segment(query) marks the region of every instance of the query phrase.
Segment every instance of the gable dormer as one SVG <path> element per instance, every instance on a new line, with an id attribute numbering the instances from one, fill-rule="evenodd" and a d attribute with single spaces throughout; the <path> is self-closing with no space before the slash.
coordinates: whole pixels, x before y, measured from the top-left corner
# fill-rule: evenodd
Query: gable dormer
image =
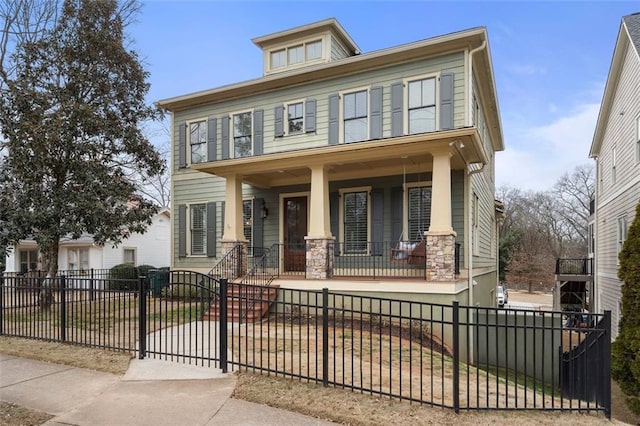
<path id="1" fill-rule="evenodd" d="M 263 50 L 263 74 L 267 75 L 333 61 L 361 54 L 359 48 L 335 18 L 325 20 L 291 29 L 252 39 L 253 43 Z"/>

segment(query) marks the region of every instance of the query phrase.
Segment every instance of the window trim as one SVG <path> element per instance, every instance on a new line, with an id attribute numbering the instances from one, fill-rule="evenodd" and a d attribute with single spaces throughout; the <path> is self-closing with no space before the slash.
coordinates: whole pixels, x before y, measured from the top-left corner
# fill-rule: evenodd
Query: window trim
<path id="1" fill-rule="evenodd" d="M 254 233 L 255 213 L 253 210 L 255 197 L 253 196 L 243 198 L 243 236 L 247 241 L 248 247 L 252 247 L 254 237 Z M 251 210 L 251 238 L 247 239 L 245 231 L 244 216 L 244 204 L 248 202 Z"/>
<path id="2" fill-rule="evenodd" d="M 185 143 L 186 147 L 187 166 L 194 164 L 200 164 L 204 163 L 208 161 L 207 156 L 207 145 L 209 136 L 208 133 L 208 117 L 203 117 L 201 118 L 197 118 L 185 121 L 186 129 L 186 139 Z M 204 123 L 204 129 L 206 136 L 204 142 L 200 143 L 204 145 L 204 158 L 202 162 L 198 163 L 194 163 L 192 160 L 192 150 L 190 126 L 195 123 L 200 123 L 200 122 Z"/>
<path id="3" fill-rule="evenodd" d="M 330 33 L 323 33 L 304 38 L 277 44 L 264 51 L 265 53 L 265 74 L 300 68 L 306 65 L 321 63 L 330 61 L 330 54 L 331 50 L 328 46 L 330 45 L 331 39 Z M 303 46 L 303 59 L 301 63 L 290 64 L 288 58 L 288 49 Z M 308 60 L 306 50 L 307 44 L 321 41 L 321 57 Z M 285 51 L 285 65 L 278 67 L 273 67 L 271 55 L 280 51 Z"/>
<path id="4" fill-rule="evenodd" d="M 38 261 L 38 247 L 22 247 L 17 250 L 17 256 L 18 269 L 17 267 L 19 273 L 24 273 L 36 270 L 38 270 L 39 266 Z M 27 253 L 27 260 L 26 265 L 27 267 L 25 271 L 22 270 L 22 253 Z M 35 265 L 35 269 L 30 269 L 30 265 L 33 263 Z M 34 254 L 35 259 L 31 259 L 31 254 Z"/>
<path id="5" fill-rule="evenodd" d="M 628 227 L 627 218 L 626 214 L 617 218 L 616 225 L 617 229 L 616 230 L 616 264 L 620 266 L 619 255 L 622 250 L 628 234 Z"/>
<path id="6" fill-rule="evenodd" d="M 254 110 L 252 107 L 251 109 L 247 109 L 235 111 L 229 114 L 229 155 L 230 159 L 247 158 L 254 156 L 255 146 L 254 148 L 255 140 L 255 129 Z M 243 157 L 236 157 L 235 142 L 235 137 L 234 133 L 235 129 L 234 122 L 234 117 L 237 115 L 245 114 L 248 113 L 251 115 L 251 154 L 247 156 Z"/>
<path id="7" fill-rule="evenodd" d="M 403 214 L 402 221 L 403 231 L 402 229 L 403 240 L 410 241 L 409 236 L 409 189 L 417 187 L 430 187 L 433 195 L 433 188 L 432 181 L 422 181 L 403 183 Z M 426 238 L 423 234 L 422 239 Z"/>
<path id="8" fill-rule="evenodd" d="M 371 196 L 372 186 L 361 186 L 359 187 L 340 188 L 338 191 L 339 195 L 339 210 L 338 214 L 339 228 L 339 236 L 338 241 L 342 241 L 342 246 L 340 252 L 341 255 L 348 255 L 359 256 L 368 254 L 370 248 L 368 244 L 371 240 Z M 358 193 L 361 192 L 367 192 L 367 249 L 362 252 L 346 252 L 344 244 L 346 244 L 345 238 L 344 221 L 344 204 L 345 194 L 354 193 Z"/>
<path id="9" fill-rule="evenodd" d="M 70 247 L 67 247 L 67 270 L 82 271 L 90 269 L 90 247 L 82 246 L 74 246 Z M 76 252 L 78 268 L 76 269 L 71 268 L 71 261 L 70 256 L 72 251 Z M 81 252 L 86 250 L 87 258 L 87 267 L 85 268 L 82 267 L 82 257 Z"/>
<path id="10" fill-rule="evenodd" d="M 307 98 L 299 99 L 283 103 L 283 136 L 293 136 L 300 135 L 305 133 L 306 117 L 306 104 Z M 302 104 L 302 129 L 298 132 L 293 133 L 289 132 L 288 107 L 297 104 Z"/>
<path id="11" fill-rule="evenodd" d="M 421 74 L 409 77 L 403 78 L 403 134 L 410 135 L 409 130 L 409 83 L 433 78 L 435 83 L 435 125 L 434 132 L 440 130 L 440 107 L 439 109 L 440 101 L 440 72 L 433 72 L 431 73 Z"/>
<path id="12" fill-rule="evenodd" d="M 193 201 L 195 202 L 186 203 L 186 257 L 202 258 L 207 257 L 207 237 L 206 233 L 207 225 L 206 221 L 207 217 L 206 208 L 208 201 Z M 192 254 L 192 230 L 191 226 L 192 222 L 192 207 L 197 205 L 203 205 L 205 208 L 204 219 L 203 250 L 203 254 Z"/>
<path id="13" fill-rule="evenodd" d="M 137 267 L 137 259 L 138 261 L 137 254 L 137 247 L 129 246 L 125 247 L 123 247 L 123 263 L 131 263 L 126 261 L 126 252 L 128 251 L 132 251 L 133 253 L 133 261 L 132 265 Z"/>
<path id="14" fill-rule="evenodd" d="M 344 137 L 344 132 L 345 128 L 344 121 L 344 97 L 347 95 L 356 93 L 366 91 L 367 95 L 366 105 L 367 111 L 366 138 L 360 141 L 347 142 L 350 143 L 356 143 L 370 140 L 371 114 L 371 110 L 370 106 L 371 100 L 371 95 L 370 93 L 372 86 L 362 86 L 338 92 L 339 115 L 338 116 L 338 144 L 345 144 Z"/>

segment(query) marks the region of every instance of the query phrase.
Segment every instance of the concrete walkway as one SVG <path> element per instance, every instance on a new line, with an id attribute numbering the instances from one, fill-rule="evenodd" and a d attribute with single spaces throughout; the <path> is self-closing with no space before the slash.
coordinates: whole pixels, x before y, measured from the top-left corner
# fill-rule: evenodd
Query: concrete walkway
<path id="1" fill-rule="evenodd" d="M 174 363 L 152 359 L 132 360 L 126 374 L 122 376 L 62 365 L 54 364 L 0 354 L 0 400 L 55 415 L 46 425 L 328 425 L 332 423 L 274 408 L 231 398 L 237 379 L 231 374 L 223 374 L 220 370 Z"/>

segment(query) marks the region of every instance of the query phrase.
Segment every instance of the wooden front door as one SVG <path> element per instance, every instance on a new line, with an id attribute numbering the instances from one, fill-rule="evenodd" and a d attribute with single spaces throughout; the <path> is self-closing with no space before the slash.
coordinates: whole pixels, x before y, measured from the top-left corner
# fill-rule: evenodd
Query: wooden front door
<path id="1" fill-rule="evenodd" d="M 304 238 L 307 234 L 308 230 L 307 223 L 308 214 L 307 200 L 307 196 L 298 196 L 283 199 L 284 223 L 283 222 L 284 235 L 284 268 L 285 272 L 304 272 L 306 268 L 306 246 Z"/>

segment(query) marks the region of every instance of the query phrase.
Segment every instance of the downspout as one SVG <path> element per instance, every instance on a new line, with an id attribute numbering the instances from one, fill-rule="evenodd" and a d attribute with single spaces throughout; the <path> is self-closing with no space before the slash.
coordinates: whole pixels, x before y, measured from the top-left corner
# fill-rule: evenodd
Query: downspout
<path id="1" fill-rule="evenodd" d="M 469 60 L 468 75 L 467 79 L 468 87 L 467 112 L 467 127 L 471 127 L 473 125 L 472 120 L 473 98 L 473 55 L 481 50 L 485 49 L 487 45 L 486 40 L 483 40 L 480 46 L 469 51 Z"/>

